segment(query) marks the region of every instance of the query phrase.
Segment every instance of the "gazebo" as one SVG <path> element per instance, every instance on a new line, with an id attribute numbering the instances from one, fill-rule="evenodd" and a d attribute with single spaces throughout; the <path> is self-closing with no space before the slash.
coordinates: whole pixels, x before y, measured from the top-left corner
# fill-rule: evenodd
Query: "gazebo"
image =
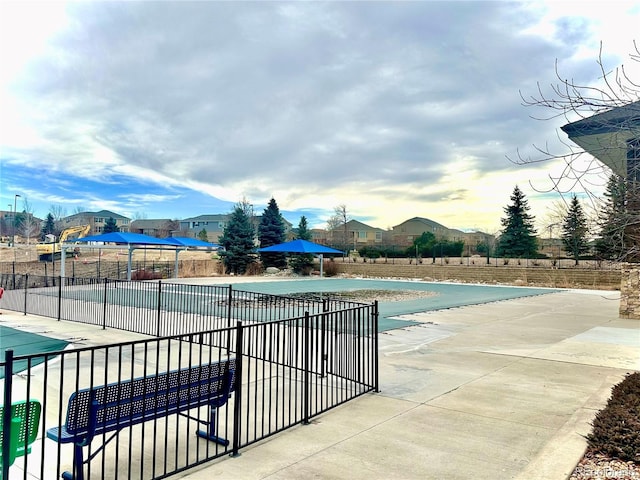
<path id="1" fill-rule="evenodd" d="M 319 257 L 320 261 L 320 277 L 323 277 L 323 254 L 344 254 L 342 251 L 301 239 L 297 239 L 292 241 L 287 242 L 258 249 L 258 252 L 273 252 L 301 254 L 313 254 Z"/>
<path id="2" fill-rule="evenodd" d="M 84 248 L 121 249 L 126 246 L 128 251 L 127 274 L 127 280 L 130 281 L 132 272 L 132 254 L 135 249 L 151 247 L 172 249 L 176 251 L 175 260 L 176 267 L 174 275 L 177 279 L 178 269 L 178 256 L 179 252 L 189 247 L 203 247 L 216 248 L 218 245 L 195 239 L 185 238 L 174 238 L 160 239 L 142 234 L 123 232 L 114 232 L 110 233 L 85 237 L 61 244 L 61 255 L 62 257 L 60 275 L 65 278 L 65 260 L 67 248 L 83 248 L 78 243 L 100 243 L 99 248 L 95 245 L 88 245 Z"/>

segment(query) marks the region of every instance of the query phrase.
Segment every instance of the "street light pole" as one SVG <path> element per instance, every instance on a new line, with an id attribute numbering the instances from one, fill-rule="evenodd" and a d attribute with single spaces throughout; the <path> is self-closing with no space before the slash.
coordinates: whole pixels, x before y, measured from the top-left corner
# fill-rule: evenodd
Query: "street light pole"
<path id="1" fill-rule="evenodd" d="M 14 210 L 13 218 L 12 239 L 12 245 L 15 249 L 15 234 L 16 224 L 17 204 L 17 198 L 22 196 L 18 195 L 20 194 L 15 194 L 14 199 Z"/>

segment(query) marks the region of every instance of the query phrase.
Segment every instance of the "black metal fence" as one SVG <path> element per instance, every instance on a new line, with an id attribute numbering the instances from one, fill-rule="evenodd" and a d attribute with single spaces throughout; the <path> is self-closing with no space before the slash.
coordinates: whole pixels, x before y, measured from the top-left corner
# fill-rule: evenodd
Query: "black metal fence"
<path id="1" fill-rule="evenodd" d="M 16 282 L 5 294 L 3 308 L 67 319 L 160 336 L 148 340 L 14 357 L 9 351 L 0 366 L 5 406 L 27 399 L 36 400 L 43 406 L 37 438 L 27 455 L 17 457 L 13 466 L 3 463 L 3 478 L 16 478 L 57 479 L 65 471 L 73 471 L 74 447 L 48 439 L 46 433 L 60 428 L 66 421 L 70 396 L 76 391 L 112 384 L 119 391 L 136 379 L 148 377 L 151 382 L 169 372 L 234 359 L 236 386 L 230 400 L 216 410 L 217 435 L 228 440 L 228 445 L 212 442 L 196 435 L 197 419 L 206 424 L 211 421 L 209 409 L 201 406 L 190 411 L 188 417 L 161 414 L 144 423 L 127 422 L 115 437 L 105 433 L 96 436 L 85 448 L 85 478 L 98 479 L 134 478 L 147 479 L 163 478 L 227 454 L 236 454 L 242 448 L 303 422 L 354 398 L 378 388 L 377 339 L 378 303 L 369 305 L 332 300 L 290 298 L 236 291 L 228 287 L 205 287 L 158 283 L 88 282 L 71 286 L 60 280 L 55 285 L 41 286 L 31 276 Z M 12 424 L 6 408 L 2 421 L 4 438 L 10 438 Z M 10 441 L 2 444 L 3 458 L 9 458 Z M 132 399 L 122 397 L 116 400 L 122 404 Z"/>
<path id="2" fill-rule="evenodd" d="M 103 260 L 99 259 L 88 261 L 68 259 L 65 265 L 66 277 L 73 278 L 106 278 L 127 280 L 128 261 Z M 53 278 L 60 276 L 61 266 L 61 260 L 51 262 L 0 262 L 0 274 L 15 274 L 22 275 L 27 274 Z M 173 278 L 175 273 L 176 261 L 133 260 L 131 264 L 132 276 L 136 279 L 140 280 L 156 278 Z M 184 269 L 194 262 L 179 260 L 178 265 L 178 270 Z"/>
<path id="3" fill-rule="evenodd" d="M 264 322 L 305 316 L 306 312 L 312 314 L 349 308 L 360 304 L 327 296 L 290 297 L 237 290 L 231 286 L 201 285 L 190 285 L 158 281 L 150 282 L 131 282 L 107 279 L 47 277 L 24 275 L 0 274 L 0 284 L 6 291 L 2 301 L 2 308 L 24 313 L 96 325 L 149 335 L 162 336 L 182 334 L 228 327 L 238 320 L 253 322 Z"/>

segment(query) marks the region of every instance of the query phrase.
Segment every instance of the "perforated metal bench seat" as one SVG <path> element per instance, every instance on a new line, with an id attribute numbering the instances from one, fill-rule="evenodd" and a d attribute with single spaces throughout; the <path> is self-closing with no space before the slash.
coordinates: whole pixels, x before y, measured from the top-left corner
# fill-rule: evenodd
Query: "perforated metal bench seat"
<path id="1" fill-rule="evenodd" d="M 6 460 L 7 465 L 12 465 L 17 457 L 23 456 L 31 452 L 31 444 L 35 441 L 37 437 L 41 413 L 41 405 L 39 401 L 35 400 L 21 401 L 12 404 L 10 408 L 11 412 L 11 434 L 9 439 L 9 454 Z M 5 460 L 2 455 L 3 444 L 7 440 L 0 426 L 0 469 L 5 462 Z M 0 406 L 0 423 L 4 415 L 4 406 Z"/>
<path id="2" fill-rule="evenodd" d="M 105 441 L 92 456 L 99 452 L 122 429 L 151 420 L 166 417 L 173 414 L 181 414 L 208 426 L 207 431 L 198 430 L 198 435 L 226 446 L 229 441 L 216 435 L 216 417 L 217 409 L 227 403 L 231 393 L 235 388 L 235 358 L 224 361 L 177 370 L 80 390 L 70 395 L 65 424 L 47 430 L 47 437 L 57 443 L 74 443 L 74 473 L 64 472 L 62 478 L 83 480 L 83 464 L 91 460 L 83 461 L 83 447 L 88 446 L 95 437 L 110 432 L 117 432 Z M 185 414 L 188 410 L 201 406 L 210 406 L 209 418 L 205 421 Z"/>

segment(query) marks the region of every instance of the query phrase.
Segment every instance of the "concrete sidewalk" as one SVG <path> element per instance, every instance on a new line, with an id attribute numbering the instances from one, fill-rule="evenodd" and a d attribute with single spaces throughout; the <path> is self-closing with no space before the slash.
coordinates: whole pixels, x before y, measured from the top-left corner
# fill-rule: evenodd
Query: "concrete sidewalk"
<path id="1" fill-rule="evenodd" d="M 181 475 L 188 480 L 337 478 L 362 479 L 566 479 L 583 454 L 592 417 L 606 404 L 611 388 L 629 372 L 640 369 L 640 321 L 618 319 L 619 292 L 572 291 L 410 316 L 422 324 L 380 334 L 380 393 L 366 395 L 316 418 L 311 425 L 299 426 L 244 450 L 238 458 L 225 458 Z"/>
<path id="2" fill-rule="evenodd" d="M 640 321 L 618 319 L 619 292 L 571 290 L 539 296 L 413 315 L 420 324 L 380 334 L 380 392 L 364 396 L 315 418 L 310 425 L 295 427 L 255 445 L 242 449 L 240 457 L 221 459 L 172 477 L 192 480 L 333 478 L 366 479 L 565 479 L 583 454 L 592 417 L 606 404 L 611 388 L 629 372 L 640 369 Z M 50 334 L 81 345 L 101 345 L 146 337 L 112 329 L 104 331 L 89 325 L 28 316 L 5 310 L 0 321 L 7 325 Z"/>

